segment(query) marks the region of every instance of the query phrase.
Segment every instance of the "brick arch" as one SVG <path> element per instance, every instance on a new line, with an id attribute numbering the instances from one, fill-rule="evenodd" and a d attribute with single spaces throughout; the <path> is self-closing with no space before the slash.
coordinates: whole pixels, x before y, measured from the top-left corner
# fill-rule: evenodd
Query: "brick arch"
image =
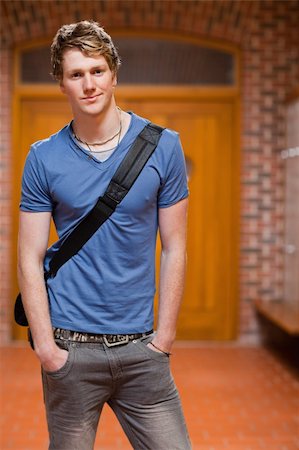
<path id="1" fill-rule="evenodd" d="M 64 1 L 36 1 L 32 0 L 22 1 L 17 0 L 12 2 L 3 0 L 1 4 L 3 22 L 6 26 L 2 28 L 1 37 L 4 45 L 9 46 L 28 40 L 37 39 L 47 36 L 52 36 L 62 24 L 90 18 L 98 21 L 109 31 L 117 29 L 132 29 L 169 31 L 173 30 L 185 34 L 219 39 L 236 44 L 241 44 L 246 37 L 249 26 L 249 19 L 258 8 L 259 2 L 242 2 L 230 1 L 226 2 L 212 1 L 207 2 L 199 1 L 129 1 L 78 1 L 74 2 Z"/>
<path id="2" fill-rule="evenodd" d="M 4 341 L 10 338 L 10 284 L 9 259 L 11 251 L 10 245 L 11 161 L 10 157 L 11 143 L 12 49 L 22 42 L 52 37 L 60 25 L 90 17 L 99 21 L 109 33 L 119 30 L 144 30 L 176 33 L 182 36 L 219 40 L 238 46 L 242 52 L 242 116 L 241 125 L 242 171 L 240 284 L 241 303 L 240 328 L 241 334 L 257 333 L 252 304 L 256 298 L 268 299 L 279 298 L 282 294 L 282 278 L 281 274 L 282 258 L 281 248 L 282 238 L 282 165 L 277 153 L 285 146 L 285 100 L 291 90 L 299 85 L 299 53 L 298 38 L 299 6 L 298 0 L 257 1 L 249 2 L 229 0 L 224 2 L 216 1 L 147 0 L 141 1 L 75 1 L 32 0 L 20 1 L 1 0 L 0 4 L 2 21 L 1 34 L 1 118 L 1 180 L 3 196 L 1 203 L 1 236 L 3 244 L 0 250 L 0 258 L 6 264 L 1 274 L 0 295 L 4 305 L 0 331 Z"/>

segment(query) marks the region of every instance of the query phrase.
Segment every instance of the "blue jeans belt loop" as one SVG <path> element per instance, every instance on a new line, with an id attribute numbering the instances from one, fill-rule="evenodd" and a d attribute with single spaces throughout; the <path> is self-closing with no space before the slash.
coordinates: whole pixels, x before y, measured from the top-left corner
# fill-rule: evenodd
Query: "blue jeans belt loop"
<path id="1" fill-rule="evenodd" d="M 54 338 L 65 341 L 70 341 L 86 343 L 104 343 L 108 347 L 110 347 L 127 344 L 130 341 L 144 337 L 149 335 L 153 333 L 153 329 L 144 333 L 126 334 L 96 334 L 90 333 L 80 332 L 58 328 L 53 328 Z"/>

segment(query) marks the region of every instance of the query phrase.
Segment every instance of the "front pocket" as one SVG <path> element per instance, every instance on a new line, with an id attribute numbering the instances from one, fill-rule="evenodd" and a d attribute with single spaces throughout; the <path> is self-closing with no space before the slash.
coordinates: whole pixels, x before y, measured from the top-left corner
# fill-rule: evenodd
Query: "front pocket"
<path id="1" fill-rule="evenodd" d="M 70 346 L 66 349 L 67 348 L 63 348 L 68 351 L 68 357 L 66 361 L 62 367 L 55 371 L 47 371 L 43 369 L 44 373 L 48 376 L 55 379 L 60 378 L 62 378 L 68 374 L 73 364 L 74 358 L 74 346 Z"/>
<path id="2" fill-rule="evenodd" d="M 153 338 L 152 334 L 151 336 L 144 338 L 140 340 L 137 340 L 136 344 L 138 347 L 140 349 L 145 353 L 152 359 L 156 360 L 156 361 L 168 363 L 169 361 L 169 357 L 165 354 L 162 352 L 157 352 L 146 345 L 153 339 Z"/>

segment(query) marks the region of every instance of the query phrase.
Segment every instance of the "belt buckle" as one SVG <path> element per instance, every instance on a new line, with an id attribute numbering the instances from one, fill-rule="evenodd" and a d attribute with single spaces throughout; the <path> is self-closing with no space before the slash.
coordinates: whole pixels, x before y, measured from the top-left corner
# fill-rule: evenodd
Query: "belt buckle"
<path id="1" fill-rule="evenodd" d="M 112 347 L 127 344 L 129 341 L 129 336 L 127 335 L 103 335 L 103 339 L 105 344 L 107 347 Z M 109 336 L 111 336 L 111 339 L 109 339 Z M 120 340 L 118 340 L 122 338 L 124 339 Z"/>

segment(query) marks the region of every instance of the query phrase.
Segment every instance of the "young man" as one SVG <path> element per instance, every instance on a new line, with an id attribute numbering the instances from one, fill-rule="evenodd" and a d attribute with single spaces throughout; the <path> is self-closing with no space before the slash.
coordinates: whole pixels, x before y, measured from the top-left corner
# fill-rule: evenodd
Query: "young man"
<path id="1" fill-rule="evenodd" d="M 46 291 L 43 269 L 48 269 L 51 258 L 69 233 L 94 206 L 99 196 L 103 194 L 111 178 L 137 136 L 148 121 L 132 113 L 124 112 L 117 107 L 114 95 L 120 61 L 110 36 L 94 21 L 83 21 L 76 24 L 66 25 L 57 31 L 51 49 L 53 74 L 69 101 L 73 114 L 73 121 L 53 136 L 33 144 L 28 155 L 23 176 L 19 236 L 19 282 L 37 356 L 41 362 L 44 393 L 51 449 L 68 450 L 89 450 L 93 448 L 99 416 L 106 401 L 113 409 L 134 449 L 162 450 L 189 449 L 190 445 L 178 394 L 169 369 L 169 356 L 176 332 L 176 325 L 184 284 L 187 187 L 183 153 L 177 133 L 165 128 L 157 147 L 131 189 L 112 215 L 73 258 L 66 262 L 54 277 L 48 279 Z M 157 331 L 153 333 L 153 301 L 155 290 L 155 244 L 158 227 L 162 244 Z M 59 241 L 47 250 L 51 215 L 56 225 Z"/>

